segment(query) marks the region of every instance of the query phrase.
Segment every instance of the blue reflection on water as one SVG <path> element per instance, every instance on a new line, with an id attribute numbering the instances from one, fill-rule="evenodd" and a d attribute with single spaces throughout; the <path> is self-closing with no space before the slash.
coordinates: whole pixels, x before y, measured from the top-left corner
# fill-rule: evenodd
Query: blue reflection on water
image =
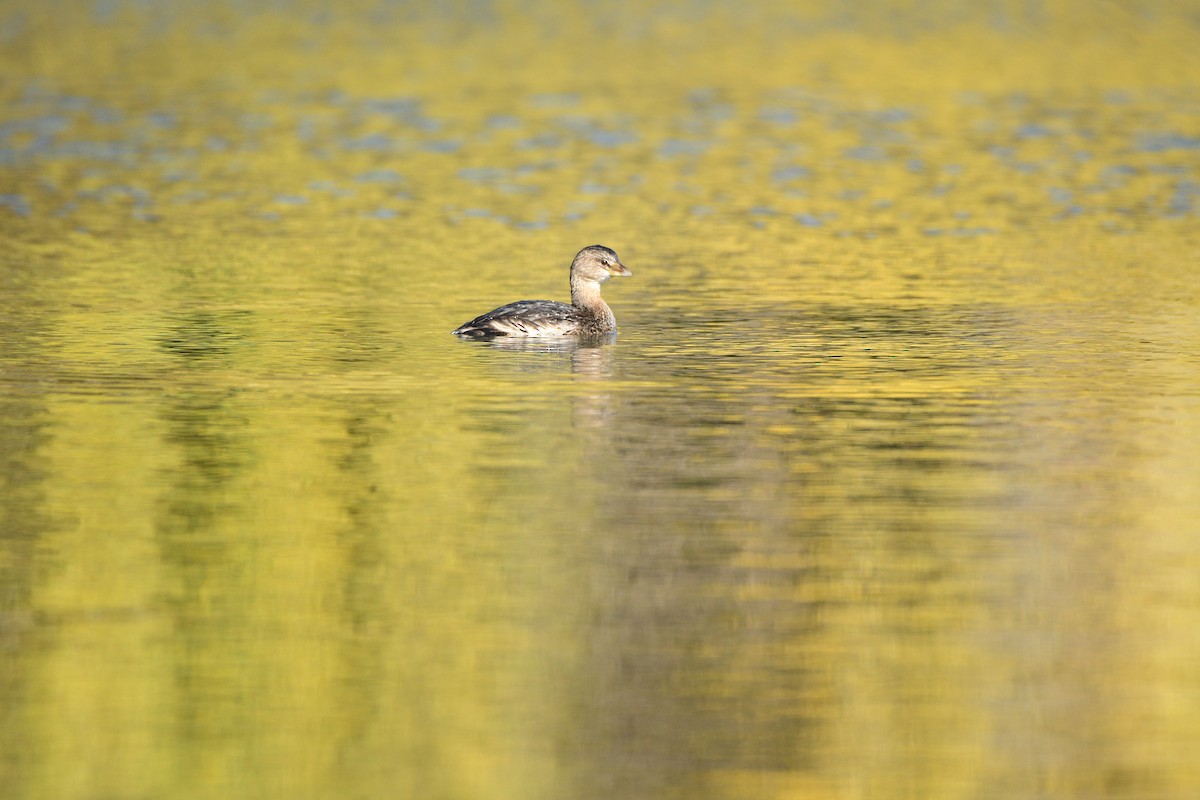
<path id="1" fill-rule="evenodd" d="M 781 167 L 775 169 L 771 174 L 772 181 L 776 183 L 785 183 L 797 180 L 810 178 L 812 174 L 811 170 L 806 167 L 795 165 L 790 165 Z"/>
<path id="2" fill-rule="evenodd" d="M 282 110 L 224 113 L 239 132 L 223 135 L 209 125 L 216 116 L 167 102 L 147 111 L 122 110 L 96 99 L 56 91 L 42 82 L 30 81 L 0 119 L 0 167 L 10 170 L 53 160 L 80 167 L 81 183 L 26 185 L 10 180 L 1 205 L 12 217 L 30 217 L 41 207 L 58 216 L 76 213 L 81 203 L 126 198 L 136 219 L 152 220 L 155 187 L 162 187 L 166 204 L 198 203 L 214 196 L 200 192 L 170 194 L 172 184 L 201 183 L 211 170 L 197 168 L 195 161 L 262 151 L 271 142 L 290 135 L 311 156 L 336 164 L 343 154 L 377 154 L 389 160 L 370 170 L 358 162 L 348 174 L 267 187 L 275 205 L 305 206 L 308 191 L 346 198 L 354 194 L 346 184 L 379 184 L 373 210 L 347 209 L 345 213 L 390 218 L 398 214 L 383 196 L 385 187 L 407 181 L 397 162 L 431 153 L 449 157 L 472 152 L 477 144 L 494 146 L 503 131 L 521 132 L 507 152 L 537 151 L 537 163 L 514 163 L 502 156 L 487 166 L 464 164 L 455 171 L 459 179 L 500 195 L 527 196 L 541 194 L 550 176 L 588 151 L 605 154 L 576 184 L 579 197 L 625 194 L 644 184 L 648 171 L 626 171 L 626 147 L 659 157 L 659 169 L 676 172 L 667 184 L 687 200 L 660 197 L 660 203 L 689 209 L 691 214 L 745 215 L 751 222 L 778 212 L 809 228 L 829 224 L 830 213 L 788 208 L 788 199 L 873 204 L 871 171 L 896 168 L 932 179 L 927 187 L 913 190 L 926 197 L 953 193 L 961 165 L 939 163 L 939 141 L 904 125 L 920 117 L 920 109 L 865 110 L 845 107 L 834 99 L 795 89 L 773 89 L 745 109 L 725 99 L 723 91 L 701 87 L 681 94 L 673 111 L 667 110 L 668 133 L 655 139 L 637 113 L 582 114 L 580 94 L 568 92 L 527 96 L 526 107 L 551 112 L 527 118 L 518 109 L 490 115 L 481 124 L 452 126 L 427 114 L 418 96 L 360 98 L 338 90 L 320 95 L 272 93 L 265 102 L 276 107 L 317 103 L 322 110 L 292 118 Z M 1029 183 L 1043 176 L 1043 219 L 1063 219 L 1102 209 L 1131 214 L 1129 208 L 1104 203 L 1103 193 L 1125 186 L 1133 175 L 1155 181 L 1138 208 L 1138 215 L 1171 218 L 1196 214 L 1199 194 L 1194 168 L 1177 157 L 1200 149 L 1200 136 L 1149 127 L 1127 134 L 1128 146 L 1119 153 L 1104 149 L 1095 132 L 1101 125 L 1062 108 L 1044 110 L 1026 95 L 967 94 L 961 100 L 973 110 L 978 150 L 991 154 L 997 164 Z M 721 153 L 727 123 L 740 121 L 756 130 L 743 164 L 756 171 L 766 164 L 771 195 L 745 213 L 745 200 L 732 206 L 720 195 L 709 195 L 708 156 Z M 862 178 L 831 187 L 812 182 L 820 165 L 837 164 L 837 154 L 821 153 L 785 130 L 814 119 L 858 135 L 858 143 L 840 150 L 846 168 Z M 548 223 L 525 211 L 490 218 L 534 229 Z M 110 180 L 151 164 L 154 178 L 140 187 Z M 992 229 L 961 229 L 935 222 L 926 229 L 932 235 L 980 235 Z M 1089 147 L 1038 148 L 1038 140 L 1089 141 Z M 555 220 L 580 220 L 583 209 L 558 209 Z M 1134 102 L 1127 93 L 1106 97 L 1110 105 Z M 411 193 L 391 193 L 391 199 L 407 200 Z"/>
<path id="3" fill-rule="evenodd" d="M 392 137 L 381 133 L 374 133 L 355 138 L 346 139 L 341 142 L 342 149 L 348 151 L 366 151 L 387 152 L 396 148 Z"/>
<path id="4" fill-rule="evenodd" d="M 0 196 L 0 206 L 6 207 L 11 211 L 22 217 L 27 217 L 31 215 L 32 211 L 32 207 L 28 200 L 19 194 L 4 194 Z"/>
<path id="5" fill-rule="evenodd" d="M 1190 136 L 1174 133 L 1160 133 L 1156 134 L 1145 134 L 1137 138 L 1135 145 L 1135 151 L 1151 153 L 1159 153 L 1177 150 L 1200 150 L 1200 137 Z"/>
<path id="6" fill-rule="evenodd" d="M 671 138 L 666 140 L 659 146 L 658 154 L 663 157 L 668 157 L 684 155 L 697 156 L 702 155 L 710 149 L 711 144 L 705 141 L 689 140 Z"/>
<path id="7" fill-rule="evenodd" d="M 394 183 L 399 182 L 402 180 L 400 173 L 392 169 L 375 169 L 355 176 L 355 180 L 362 183 Z"/>

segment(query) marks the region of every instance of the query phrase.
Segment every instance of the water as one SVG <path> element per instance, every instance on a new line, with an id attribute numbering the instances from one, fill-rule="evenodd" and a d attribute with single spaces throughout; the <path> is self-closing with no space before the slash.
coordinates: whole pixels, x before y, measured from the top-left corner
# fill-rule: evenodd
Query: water
<path id="1" fill-rule="evenodd" d="M 679 2 L 651 12 L 629 5 L 465 4 L 434 13 L 394 4 L 223 6 L 62 3 L 0 12 L 0 514 L 0 782 L 13 797 L 859 798 L 964 797 L 1186 798 L 1200 792 L 1200 581 L 1198 206 L 1200 105 L 1195 20 L 1188 3 L 1098 9 L 1080 4 L 814 4 L 801 9 Z M 612 345 L 458 342 L 448 331 L 479 313 L 516 298 L 567 298 L 566 268 L 576 249 L 595 242 L 614 247 L 635 275 L 604 288 L 622 329 Z"/>

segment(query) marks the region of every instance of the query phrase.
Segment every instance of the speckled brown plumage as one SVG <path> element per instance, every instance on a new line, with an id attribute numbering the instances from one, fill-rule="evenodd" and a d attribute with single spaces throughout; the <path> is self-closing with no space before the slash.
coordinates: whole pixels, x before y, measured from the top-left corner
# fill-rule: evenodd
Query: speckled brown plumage
<path id="1" fill-rule="evenodd" d="M 599 336 L 616 333 L 616 320 L 611 310 L 601 297 L 600 286 L 614 276 L 628 276 L 632 274 L 620 261 L 615 251 L 599 244 L 583 248 L 575 257 L 570 270 L 571 304 L 545 300 L 524 300 L 501 306 L 466 323 L 452 332 L 466 338 L 489 339 L 501 336 L 527 337 L 576 336 Z"/>

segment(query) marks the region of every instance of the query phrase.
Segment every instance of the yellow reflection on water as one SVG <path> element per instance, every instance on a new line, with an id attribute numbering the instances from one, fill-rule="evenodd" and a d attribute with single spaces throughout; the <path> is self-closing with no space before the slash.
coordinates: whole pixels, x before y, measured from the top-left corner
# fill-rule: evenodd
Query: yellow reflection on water
<path id="1" fill-rule="evenodd" d="M 4 538 L 0 542 L 0 672 L 7 708 L 0 736 L 0 783 L 27 797 L 689 797 L 1188 796 L 1197 792 L 1196 576 L 1196 210 L 1200 208 L 1196 28 L 1188 3 L 1094 8 L 1083 4 L 675 4 L 648 9 L 621 2 L 565 9 L 500 3 L 427 13 L 389 4 L 249 6 L 57 4 L 0 13 L 0 443 Z M 448 336 L 461 320 L 521 296 L 565 299 L 569 256 L 592 241 L 616 247 L 636 277 L 606 288 L 622 337 L 607 348 L 477 346 Z"/>

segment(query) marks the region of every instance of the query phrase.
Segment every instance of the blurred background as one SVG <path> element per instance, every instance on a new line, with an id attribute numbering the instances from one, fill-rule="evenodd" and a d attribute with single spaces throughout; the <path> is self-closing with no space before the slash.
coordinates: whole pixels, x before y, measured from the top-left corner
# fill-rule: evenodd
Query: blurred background
<path id="1" fill-rule="evenodd" d="M 1200 2 L 891 2 L 393 2 L 13 1 L 0 6 L 0 786 L 13 798 L 1184 798 L 1200 796 L 1200 266 Z M 593 242 L 616 248 L 635 276 L 605 286 L 622 331 L 614 344 L 460 342 L 448 331 L 489 308 L 520 298 L 566 299 L 570 257 Z"/>

